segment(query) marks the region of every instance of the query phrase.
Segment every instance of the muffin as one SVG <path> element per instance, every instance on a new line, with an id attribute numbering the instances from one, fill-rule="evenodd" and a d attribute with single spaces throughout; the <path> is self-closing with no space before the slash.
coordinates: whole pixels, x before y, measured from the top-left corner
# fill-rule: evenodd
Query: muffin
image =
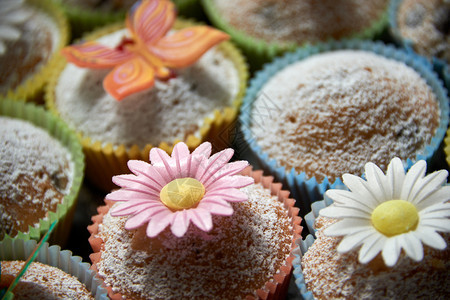
<path id="1" fill-rule="evenodd" d="M 90 241 L 94 251 L 91 257 L 92 263 L 113 299 L 124 297 L 130 299 L 171 298 L 225 298 L 230 299 L 243 298 L 284 299 L 289 282 L 294 241 L 300 234 L 298 211 L 286 191 L 281 191 L 281 184 L 272 183 L 273 178 L 263 176 L 261 171 L 252 172 L 245 161 L 228 162 L 234 151 L 226 149 L 210 157 L 211 144 L 203 142 L 191 155 L 185 143 L 177 143 L 170 158 L 162 149 L 153 148 L 150 154 L 151 165 L 141 161 L 130 161 L 129 166 L 134 175 L 117 176 L 112 179 L 123 188 L 106 195 L 107 206 L 99 207 L 99 215 L 93 217 L 94 224 L 88 228 L 92 234 Z"/>
<path id="2" fill-rule="evenodd" d="M 410 47 L 419 54 L 430 58 L 435 57 L 440 59 L 448 63 L 450 60 L 450 34 L 448 29 L 450 10 L 450 2 L 443 0 L 434 0 L 430 1 L 418 0 L 398 0 L 392 2 L 390 16 L 391 31 L 395 39 L 404 46 Z"/>
<path id="3" fill-rule="evenodd" d="M 80 257 L 74 256 L 69 250 L 61 251 L 60 246 L 50 246 L 45 242 L 40 249 L 36 261 L 32 262 L 25 272 L 21 277 L 12 294 L 8 293 L 5 297 L 7 298 L 12 296 L 17 299 L 107 299 L 106 292 L 101 286 L 101 282 L 95 277 L 95 273 L 89 269 L 90 265 L 88 263 L 82 262 Z M 26 241 L 18 239 L 16 240 L 5 240 L 0 243 L 0 252 L 1 272 L 0 289 L 6 289 L 10 286 L 28 257 L 33 251 L 36 246 L 36 240 Z"/>
<path id="4" fill-rule="evenodd" d="M 392 156 L 399 156 L 404 162 L 424 158 L 431 161 L 443 139 L 448 123 L 448 100 L 444 87 L 425 60 L 379 43 L 349 41 L 341 43 L 331 43 L 290 54 L 268 66 L 251 83 L 241 111 L 241 129 L 246 143 L 241 148 L 249 146 L 245 153 L 281 182 L 287 184 L 300 205 L 301 211 L 306 214 L 311 203 L 322 198 L 326 189 L 341 182 L 339 178 L 345 173 L 362 174 L 365 162 L 372 161 L 384 169 Z"/>
<path id="5" fill-rule="evenodd" d="M 0 136 L 3 144 L 0 150 L 0 217 L 0 241 L 7 236 L 28 239 L 39 239 L 41 235 L 46 232 L 53 221 L 57 220 L 59 224 L 53 233 L 53 240 L 62 244 L 65 240 L 71 223 L 78 193 L 83 178 L 84 158 L 80 144 L 74 133 L 59 119 L 38 107 L 10 100 L 0 100 Z"/>
<path id="6" fill-rule="evenodd" d="M 175 28 L 186 28 L 181 33 L 187 33 L 188 28 L 193 28 L 192 40 L 187 39 L 182 42 L 184 47 L 178 48 L 174 39 L 181 36 L 174 33 L 167 37 L 162 37 L 174 18 L 173 5 L 168 1 L 146 1 L 132 11 L 131 18 L 141 14 L 142 10 L 152 10 L 152 5 L 161 5 L 168 12 L 166 16 L 156 16 L 154 11 L 148 12 L 156 20 L 161 17 L 168 18 L 161 33 L 161 46 L 154 46 L 159 55 L 163 57 L 168 67 L 164 66 L 154 71 L 156 77 L 149 88 L 129 95 L 118 102 L 105 88 L 107 78 L 112 78 L 110 69 L 91 69 L 60 61 L 60 65 L 54 73 L 46 95 L 47 107 L 59 115 L 75 130 L 81 135 L 83 145 L 87 158 L 87 178 L 102 190 L 107 191 L 113 188 L 110 177 L 127 172 L 126 162 L 130 159 L 146 159 L 152 145 L 162 147 L 169 153 L 176 141 L 185 141 L 193 149 L 205 140 L 212 141 L 215 149 L 219 150 L 230 144 L 227 136 L 229 129 L 233 127 L 245 88 L 248 73 L 242 56 L 230 42 L 223 42 L 207 51 L 213 44 L 228 38 L 225 34 L 205 26 L 194 26 L 189 22 L 178 20 L 175 24 Z M 130 41 L 122 25 L 117 24 L 98 31 L 86 38 L 113 47 L 117 46 L 123 50 Z M 186 59 L 193 59 L 182 53 L 198 55 L 202 50 L 206 51 L 193 65 L 175 69 L 171 66 L 179 64 Z M 133 87 L 150 77 L 144 77 L 136 79 L 131 79 L 127 82 Z M 79 53 L 75 50 L 65 55 L 71 59 Z M 138 32 L 139 39 L 148 39 L 143 32 Z M 154 22 L 149 17 L 145 22 Z M 140 64 L 137 68 L 148 68 Z M 120 53 L 130 53 L 116 50 Z"/>
<path id="7" fill-rule="evenodd" d="M 367 3 L 355 1 L 325 1 L 291 0 L 286 1 L 264 0 L 202 0 L 205 10 L 212 24 L 230 34 L 235 42 L 243 49 L 249 60 L 252 70 L 258 70 L 264 62 L 270 61 L 277 55 L 305 44 L 315 44 L 333 39 L 337 40 L 351 37 L 369 39 L 380 33 L 387 26 L 387 10 L 389 1 L 383 0 L 371 1 Z"/>
<path id="8" fill-rule="evenodd" d="M 0 25 L 3 29 L 0 33 L 0 97 L 5 97 L 23 100 L 42 101 L 42 94 L 43 88 L 54 65 L 54 61 L 59 50 L 68 43 L 69 35 L 69 30 L 66 18 L 59 7 L 49 0 L 40 1 L 30 0 L 5 0 L 0 7 Z"/>
<path id="9" fill-rule="evenodd" d="M 408 299 L 412 297 L 423 299 L 444 299 L 448 295 L 447 284 L 449 277 L 448 268 L 450 264 L 447 244 L 450 240 L 449 229 L 449 186 L 445 185 L 448 173 L 445 169 L 425 175 L 427 166 L 425 161 L 421 160 L 414 164 L 406 174 L 400 158 L 393 158 L 385 175 L 376 165 L 370 163 L 366 165 L 366 180 L 350 174 L 344 175 L 343 180 L 349 190 L 331 189 L 325 195 L 335 201 L 330 205 L 324 201 L 316 202 L 316 208 L 311 213 L 316 239 L 311 237 L 303 244 L 301 261 L 294 261 L 296 281 L 305 298 L 327 299 L 344 298 Z"/>

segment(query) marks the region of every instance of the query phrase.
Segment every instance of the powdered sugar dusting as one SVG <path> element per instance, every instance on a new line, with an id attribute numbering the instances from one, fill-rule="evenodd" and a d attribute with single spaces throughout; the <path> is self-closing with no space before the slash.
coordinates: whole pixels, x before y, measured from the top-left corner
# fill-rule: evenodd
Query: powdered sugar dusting
<path id="1" fill-rule="evenodd" d="M 61 144 L 44 130 L 25 121 L 6 117 L 0 117 L 0 138 L 3 144 L 0 148 L 0 221 L 1 229 L 0 236 L 3 236 L 5 232 L 13 235 L 19 230 L 26 232 L 29 226 L 37 223 L 39 219 L 45 217 L 49 211 L 56 211 L 57 204 L 62 202 L 64 195 L 68 194 L 72 185 L 74 167 L 70 152 Z"/>
<path id="2" fill-rule="evenodd" d="M 366 1 L 330 0 L 323 0 L 319 2 L 314 0 L 285 0 L 281 1 L 273 0 L 214 0 L 216 8 L 222 18 L 238 29 L 252 36 L 271 42 L 295 42 L 299 43 L 324 41 L 330 38 L 337 39 L 360 32 L 369 27 L 374 22 L 380 19 L 388 4 L 387 0 Z"/>
<path id="3" fill-rule="evenodd" d="M 194 65 L 180 70 L 175 70 L 176 77 L 165 82 L 156 80 L 155 85 L 152 89 L 132 95 L 119 102 L 105 92 L 102 85 L 103 79 L 110 70 L 96 70 L 79 68 L 69 63 L 61 74 L 55 92 L 56 106 L 63 119 L 73 128 L 94 140 L 115 145 L 123 144 L 129 147 L 135 144 L 142 148 L 149 143 L 153 145 L 159 145 L 162 141 L 171 142 L 176 139 L 183 140 L 190 134 L 199 134 L 198 130 L 201 126 L 205 117 L 211 116 L 215 109 L 220 110 L 230 105 L 237 94 L 239 87 L 239 79 L 237 71 L 233 63 L 228 59 L 216 48 L 212 48 L 201 57 Z M 98 40 L 109 47 L 114 47 L 124 35 L 124 31 L 117 31 Z"/>
<path id="4" fill-rule="evenodd" d="M 257 288 L 262 288 L 285 261 L 289 253 L 292 239 L 292 228 L 291 221 L 282 203 L 259 184 L 241 189 L 249 195 L 249 201 L 233 204 L 236 213 L 229 217 L 213 216 L 214 228 L 209 232 L 204 232 L 191 225 L 183 238 L 177 238 L 167 229 L 155 239 L 149 239 L 145 234 L 145 226 L 135 231 L 126 231 L 123 227 L 127 217 L 112 217 L 108 214 L 104 216 L 98 235 L 105 242 L 99 266 L 99 273 L 113 290 L 137 299 L 202 298 L 243 298 L 254 293 Z"/>
<path id="5" fill-rule="evenodd" d="M 421 77 L 411 68 L 402 63 L 369 52 L 352 50 L 343 50 L 334 52 L 318 54 L 293 64 L 275 74 L 262 88 L 262 95 L 255 100 L 251 114 L 252 122 L 251 129 L 263 151 L 288 169 L 294 168 L 298 172 L 304 172 L 310 177 L 314 176 L 321 181 L 326 175 L 332 180 L 340 177 L 343 173 L 362 174 L 365 162 L 371 161 L 385 170 L 391 158 L 397 156 L 403 159 L 414 158 L 431 140 L 438 125 L 440 113 L 438 103 L 431 89 Z M 262 109 L 268 106 L 268 101 L 272 108 L 272 114 L 267 118 L 267 112 L 262 113 Z"/>
<path id="6" fill-rule="evenodd" d="M 448 270 L 450 263 L 448 259 L 450 252 L 449 247 L 442 251 L 424 246 L 425 257 L 421 262 L 414 262 L 402 253 L 397 263 L 392 269 L 385 266 L 380 254 L 371 262 L 366 265 L 358 263 L 357 255 L 359 248 L 343 255 L 336 252 L 336 248 L 342 238 L 325 236 L 320 228 L 316 233 L 317 239 L 308 250 L 302 258 L 302 265 L 303 273 L 308 290 L 312 292 L 316 299 L 406 299 L 413 297 L 419 299 L 445 299 L 448 294 L 448 284 L 450 277 Z M 337 220 L 320 217 L 316 220 L 326 228 Z M 445 234 L 447 244 L 450 240 L 450 234 Z"/>
<path id="7" fill-rule="evenodd" d="M 33 262 L 28 268 L 26 273 L 22 276 L 20 281 L 14 292 L 16 299 L 79 299 L 81 300 L 96 299 L 87 289 L 85 285 L 80 282 L 77 278 L 55 267 L 37 262 Z M 24 263 L 23 261 L 2 261 L 1 263 L 2 277 L 8 275 L 16 276 L 19 272 Z"/>

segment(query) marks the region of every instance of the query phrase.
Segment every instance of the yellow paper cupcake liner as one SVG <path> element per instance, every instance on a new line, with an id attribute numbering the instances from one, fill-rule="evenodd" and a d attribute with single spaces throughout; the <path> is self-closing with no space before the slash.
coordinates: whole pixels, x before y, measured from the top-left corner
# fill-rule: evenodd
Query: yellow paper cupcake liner
<path id="1" fill-rule="evenodd" d="M 102 144 L 100 141 L 94 141 L 88 136 L 78 133 L 86 158 L 86 176 L 91 183 L 103 191 L 107 192 L 114 188 L 118 188 L 111 181 L 112 176 L 120 174 L 130 173 L 126 163 L 130 160 L 148 160 L 150 149 L 155 146 L 161 148 L 170 154 L 175 144 L 181 140 L 166 141 L 162 142 L 158 145 L 147 144 L 144 148 L 134 145 L 128 148 L 123 145 Z M 220 111 L 216 109 L 213 113 L 213 118 L 207 117 L 203 120 L 203 124 L 199 130 L 199 137 L 192 134 L 188 135 L 184 141 L 188 146 L 191 151 L 203 142 L 207 141 L 211 142 L 214 151 L 218 151 L 230 146 L 231 140 L 230 140 L 245 92 L 249 75 L 247 65 L 243 56 L 237 48 L 231 42 L 224 42 L 217 46 L 224 53 L 226 57 L 232 61 L 238 71 L 239 81 L 239 85 L 238 92 L 230 107 L 227 107 Z M 55 105 L 54 92 L 60 74 L 66 65 L 65 59 L 61 57 L 48 84 L 45 97 L 47 108 L 55 114 L 59 114 Z M 117 23 L 102 28 L 86 36 L 85 40 L 92 40 L 123 28 L 123 23 Z M 186 20 L 177 20 L 175 24 L 175 28 L 180 28 L 192 26 L 193 22 Z"/>
<path id="2" fill-rule="evenodd" d="M 49 0 L 27 0 L 28 3 L 47 13 L 55 22 L 55 26 L 59 29 L 59 42 L 54 52 L 46 64 L 41 67 L 38 71 L 14 89 L 10 89 L 6 94 L 6 98 L 17 100 L 22 100 L 31 102 L 42 103 L 43 101 L 43 96 L 44 88 L 51 73 L 52 73 L 58 58 L 60 49 L 61 49 L 68 44 L 70 37 L 70 29 L 68 21 L 61 7 Z"/>
<path id="3" fill-rule="evenodd" d="M 76 205 L 78 194 L 82 184 L 84 175 L 84 157 L 81 145 L 74 132 L 70 130 L 66 124 L 56 116 L 46 111 L 42 108 L 31 103 L 25 103 L 8 99 L 0 100 L 0 115 L 24 120 L 28 121 L 37 126 L 42 128 L 59 141 L 70 151 L 74 165 L 74 170 L 72 186 L 69 193 L 64 197 L 63 202 L 58 205 L 55 212 L 49 212 L 47 217 L 39 221 L 39 225 L 35 226 L 29 226 L 29 232 L 17 232 L 19 233 L 11 238 L 15 239 L 32 239 L 39 240 L 48 230 L 51 224 L 56 220 L 58 224 L 53 231 L 49 241 L 56 244 L 64 245 L 67 239 L 71 226 Z M 24 212 L 32 214 L 34 212 Z"/>
<path id="4" fill-rule="evenodd" d="M 272 61 L 276 56 L 280 56 L 287 52 L 294 51 L 298 48 L 310 45 L 306 40 L 304 44 L 300 44 L 292 42 L 279 43 L 273 42 L 268 42 L 262 39 L 256 38 L 251 36 L 231 25 L 224 19 L 216 8 L 212 0 L 200 0 L 206 15 L 211 23 L 216 27 L 226 32 L 232 37 L 232 41 L 243 51 L 248 61 L 252 73 L 261 69 L 264 64 Z M 348 39 L 350 38 L 363 40 L 364 39 L 373 39 L 378 35 L 380 35 L 387 26 L 388 22 L 388 11 L 386 6 L 386 9 L 382 16 L 369 27 L 361 31 L 346 37 Z M 329 39 L 323 42 L 332 41 Z"/>

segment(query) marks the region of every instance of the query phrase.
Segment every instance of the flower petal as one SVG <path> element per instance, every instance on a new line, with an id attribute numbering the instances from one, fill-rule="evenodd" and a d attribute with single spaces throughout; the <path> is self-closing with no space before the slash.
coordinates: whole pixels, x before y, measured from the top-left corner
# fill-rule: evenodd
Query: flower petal
<path id="1" fill-rule="evenodd" d="M 247 167 L 250 164 L 246 161 L 236 161 L 227 164 L 220 169 L 216 174 L 203 184 L 207 186 L 217 180 L 218 180 L 223 177 L 237 174 Z"/>
<path id="2" fill-rule="evenodd" d="M 212 146 L 210 142 L 204 142 L 198 146 L 192 153 L 191 155 L 198 155 L 203 156 L 207 158 L 209 158 L 211 154 L 212 148 Z"/>
<path id="3" fill-rule="evenodd" d="M 119 189 L 107 194 L 105 198 L 108 200 L 115 201 L 127 201 L 130 199 L 140 199 L 144 201 L 153 200 L 158 200 L 159 202 L 159 197 L 156 197 L 151 194 L 149 194 L 144 191 L 137 191 L 133 190 Z"/>
<path id="4" fill-rule="evenodd" d="M 170 224 L 172 223 L 174 215 L 173 212 L 168 209 L 166 210 L 162 210 L 156 214 L 153 215 L 149 222 L 147 226 L 146 232 L 147 236 L 151 238 L 155 237 L 161 232 Z"/>
<path id="5" fill-rule="evenodd" d="M 202 55 L 215 45 L 229 38 L 229 36 L 225 33 L 208 26 L 193 26 L 178 31 L 172 34 L 164 36 L 155 44 L 147 45 L 150 52 L 162 60 L 164 64 L 170 68 L 182 68 L 190 65 L 197 61 Z"/>
<path id="6" fill-rule="evenodd" d="M 447 203 L 440 203 L 429 206 L 420 211 L 419 214 L 420 218 L 443 218 L 450 217 L 450 202 L 445 202 Z"/>
<path id="7" fill-rule="evenodd" d="M 213 196 L 220 197 L 224 200 L 231 202 L 240 202 L 248 200 L 248 195 L 242 191 L 235 189 L 224 190 L 220 190 L 208 191 L 206 195 L 207 196 L 211 197 Z"/>
<path id="8" fill-rule="evenodd" d="M 172 221 L 171 230 L 174 235 L 178 237 L 182 237 L 186 232 L 189 226 L 190 220 L 190 215 L 188 214 L 188 210 L 180 210 L 182 211 L 177 211 L 174 213 L 174 217 Z"/>
<path id="9" fill-rule="evenodd" d="M 420 189 L 421 187 L 420 183 L 425 174 L 426 170 L 426 163 L 423 159 L 415 163 L 409 170 L 406 174 L 403 185 L 401 194 L 400 199 L 412 202 L 414 195 L 415 195 L 414 190 L 416 189 Z"/>
<path id="10" fill-rule="evenodd" d="M 384 261 L 387 266 L 391 267 L 395 265 L 397 261 L 401 251 L 401 248 L 398 242 L 397 236 L 393 236 L 395 237 L 387 238 L 382 251 L 382 256 Z"/>
<path id="11" fill-rule="evenodd" d="M 371 215 L 367 213 L 356 208 L 347 207 L 329 206 L 320 210 L 320 215 L 331 218 L 353 218 L 370 219 Z"/>
<path id="12" fill-rule="evenodd" d="M 433 229 L 425 227 L 419 226 L 415 231 L 415 235 L 426 245 L 433 248 L 437 249 L 442 250 L 446 248 L 447 244 L 443 237 L 435 231 Z"/>
<path id="13" fill-rule="evenodd" d="M 386 174 L 387 178 L 388 183 L 389 182 L 392 189 L 392 199 L 402 199 L 400 198 L 401 194 L 401 191 L 403 184 L 405 176 L 405 169 L 402 162 L 400 158 L 396 157 L 391 160 L 391 161 L 388 166 Z"/>
<path id="14" fill-rule="evenodd" d="M 418 226 L 426 226 L 434 229 L 435 230 L 445 232 L 449 232 L 450 230 L 450 219 L 421 219 Z"/>
<path id="15" fill-rule="evenodd" d="M 114 216 L 123 216 L 133 214 L 137 214 L 143 211 L 144 210 L 156 208 L 165 205 L 158 201 L 151 201 L 133 200 L 129 200 L 129 201 L 122 203 L 119 205 L 114 207 L 111 211 L 111 215 Z"/>
<path id="16" fill-rule="evenodd" d="M 419 261 L 423 259 L 423 246 L 419 239 L 416 237 L 413 231 L 403 234 L 399 235 L 398 237 L 398 241 L 400 245 L 404 250 L 407 256 L 416 261 Z"/>
<path id="17" fill-rule="evenodd" d="M 365 212 L 370 215 L 375 207 L 371 207 L 368 203 L 361 199 L 355 194 L 349 191 L 334 189 L 336 190 L 327 190 L 325 194 L 334 201 L 336 207 L 352 207 Z"/>
<path id="18" fill-rule="evenodd" d="M 234 175 L 232 176 L 227 176 L 223 177 L 218 180 L 215 181 L 209 185 L 205 185 L 205 189 L 209 191 L 232 188 L 241 188 L 250 185 L 254 183 L 254 179 L 253 178 L 249 176 L 238 175 Z"/>
<path id="19" fill-rule="evenodd" d="M 349 219 L 344 219 L 339 221 L 324 229 L 324 234 L 328 236 L 340 236 L 350 234 L 354 234 L 360 231 L 365 231 L 371 228 L 373 228 L 369 220 L 365 219 L 347 218 Z"/>
<path id="20" fill-rule="evenodd" d="M 18 29 L 12 26 L 10 26 L 6 24 L 0 24 L 0 38 L 4 40 L 10 40 L 14 41 L 20 38 L 21 34 L 21 31 Z"/>
<path id="21" fill-rule="evenodd" d="M 229 216 L 233 214 L 233 209 L 230 203 L 224 200 L 219 197 L 204 197 L 201 202 L 197 205 L 197 208 L 201 208 L 206 210 L 210 212 L 212 214 L 225 216 Z"/>
<path id="22" fill-rule="evenodd" d="M 172 161 L 172 158 L 163 150 L 159 148 L 152 148 L 150 152 L 150 160 L 155 169 L 163 177 L 167 183 L 171 181 L 176 178 L 176 167 L 175 165 L 171 165 Z"/>
<path id="23" fill-rule="evenodd" d="M 372 235 L 366 238 L 359 252 L 358 258 L 361 263 L 365 264 L 371 261 L 374 257 L 378 255 L 383 248 L 384 244 L 387 239 L 386 237 L 378 233 L 374 232 Z"/>
<path id="24" fill-rule="evenodd" d="M 198 168 L 196 178 L 200 181 L 206 184 L 211 177 L 215 178 L 217 171 L 227 164 L 233 155 L 234 154 L 234 150 L 230 148 L 227 148 L 215 154 L 208 159 L 207 164 L 204 168 Z"/>
<path id="25" fill-rule="evenodd" d="M 392 200 L 392 189 L 386 177 L 381 169 L 376 165 L 372 163 L 367 163 L 365 166 L 365 173 L 367 182 L 370 182 L 371 190 L 378 201 L 384 202 L 385 201 Z"/>
<path id="26" fill-rule="evenodd" d="M 437 171 L 425 176 L 421 181 L 420 179 L 420 184 L 416 184 L 416 185 L 411 193 L 411 203 L 417 205 L 421 203 L 419 202 L 425 201 L 434 193 L 438 190 L 443 187 L 443 184 L 447 182 L 448 173 L 446 170 Z M 449 192 L 446 200 L 444 197 L 443 202 L 450 199 L 450 194 Z M 450 186 L 447 188 L 450 193 Z"/>
<path id="27" fill-rule="evenodd" d="M 144 176 L 150 180 L 154 186 L 159 187 L 157 188 L 162 189 L 164 185 L 168 183 L 169 182 L 165 179 L 171 177 L 166 174 L 161 175 L 155 167 L 143 161 L 137 160 L 129 160 L 127 164 L 129 169 L 135 174 Z"/>
<path id="28" fill-rule="evenodd" d="M 450 200 L 450 186 L 442 186 L 441 188 L 435 191 L 434 192 L 423 199 L 417 204 L 416 203 L 416 208 L 420 211 L 427 207 L 435 205 L 440 203 L 445 202 Z"/>
<path id="29" fill-rule="evenodd" d="M 340 253 L 345 253 L 357 247 L 363 243 L 366 239 L 367 238 L 371 236 L 376 232 L 374 228 L 370 228 L 370 229 L 360 231 L 354 234 L 350 234 L 345 236 L 339 244 L 336 250 Z"/>
<path id="30" fill-rule="evenodd" d="M 113 183 L 123 188 L 130 189 L 128 190 L 144 191 L 147 193 L 156 197 L 159 197 L 160 189 L 156 186 L 152 185 L 152 182 L 149 182 L 147 178 L 142 176 L 137 176 L 130 174 L 131 175 L 117 175 L 112 178 Z"/>
<path id="31" fill-rule="evenodd" d="M 184 168 L 184 164 L 182 163 L 190 157 L 190 153 L 188 147 L 185 143 L 181 142 L 180 142 L 175 145 L 171 156 L 174 161 L 175 161 L 176 169 L 177 173 L 178 173 L 180 178 L 188 177 L 189 171 Z M 183 164 L 183 169 L 182 167 Z"/>
<path id="32" fill-rule="evenodd" d="M 187 212 L 190 214 L 190 219 L 192 222 L 194 224 L 200 229 L 204 231 L 208 231 L 212 229 L 213 224 L 212 223 L 212 219 L 211 214 L 208 210 L 201 208 L 195 208 L 197 209 L 192 209 Z"/>
<path id="33" fill-rule="evenodd" d="M 166 207 L 164 206 L 160 206 L 160 207 L 148 210 L 145 210 L 133 216 L 128 218 L 125 225 L 125 229 L 130 230 L 135 229 L 146 223 L 155 215 L 161 212 L 167 211 L 171 211 Z"/>
<path id="34" fill-rule="evenodd" d="M 341 177 L 343 178 L 343 182 L 350 190 L 353 193 L 359 198 L 360 198 L 365 202 L 366 202 L 368 206 L 373 207 L 377 207 L 380 202 L 375 197 L 369 186 L 368 186 L 366 181 L 365 181 L 359 177 L 351 174 L 345 174 Z"/>

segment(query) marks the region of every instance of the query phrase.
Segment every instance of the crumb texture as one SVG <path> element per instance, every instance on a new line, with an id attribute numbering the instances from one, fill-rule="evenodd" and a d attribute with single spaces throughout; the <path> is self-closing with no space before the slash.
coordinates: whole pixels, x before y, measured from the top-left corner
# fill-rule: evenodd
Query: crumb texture
<path id="1" fill-rule="evenodd" d="M 438 102 L 431 89 L 415 70 L 400 62 L 369 52 L 354 50 L 341 50 L 314 55 L 288 66 L 277 73 L 262 87 L 261 91 L 254 101 L 250 114 L 252 122 L 250 129 L 264 152 L 288 170 L 294 168 L 298 173 L 305 172 L 308 177 L 316 177 L 320 182 L 326 176 L 333 181 L 345 173 L 362 174 L 365 163 L 371 161 L 385 170 L 392 157 L 397 156 L 404 160 L 416 157 L 431 140 L 439 124 L 440 111 Z"/>
<path id="2" fill-rule="evenodd" d="M 365 265 L 358 263 L 356 250 L 343 254 L 337 253 L 336 248 L 340 241 L 341 237 L 328 237 L 319 229 L 316 233 L 317 239 L 303 256 L 301 263 L 305 280 L 308 290 L 312 292 L 316 299 L 412 299 L 448 299 L 448 284 L 450 277 L 448 270 L 450 263 L 449 257 L 450 253 L 449 247 L 441 251 L 424 245 L 424 259 L 420 262 L 413 261 L 403 253 L 399 256 L 399 260 L 395 266 L 391 268 L 385 267 L 380 253 L 374 260 Z M 336 221 L 319 216 L 318 220 L 325 228 Z M 448 245 L 450 239 L 450 234 L 444 235 Z"/>
<path id="3" fill-rule="evenodd" d="M 157 146 L 162 142 L 170 143 L 177 139 L 185 140 L 188 135 L 193 134 L 199 136 L 199 131 L 205 117 L 213 117 L 214 110 L 221 110 L 231 105 L 239 90 L 239 79 L 236 67 L 217 47 L 208 51 L 192 66 L 182 69 L 177 69 L 175 77 L 165 81 L 155 80 L 154 88 L 129 96 L 121 101 L 117 101 L 104 91 L 102 81 L 110 70 L 100 70 L 79 68 L 69 63 L 60 75 L 55 91 L 55 100 L 57 109 L 62 117 L 71 127 L 96 141 L 129 147 L 136 145 L 142 148 L 147 144 Z M 98 40 L 108 46 L 113 47 L 119 43 L 126 31 L 117 31 Z"/>
<path id="4" fill-rule="evenodd" d="M 15 299 L 31 300 L 40 299 L 56 300 L 59 299 L 71 299 L 90 300 L 96 299 L 77 278 L 55 267 L 37 262 L 33 262 L 29 267 L 14 290 Z M 2 279 L 2 286 L 5 284 L 4 279 L 11 278 L 13 279 L 19 272 L 24 263 L 23 261 L 1 261 Z"/>
<path id="5" fill-rule="evenodd" d="M 6 117 L 0 117 L 0 138 L 2 142 L 0 150 L 0 238 L 6 233 L 13 236 L 19 231 L 27 232 L 29 225 L 33 226 L 50 211 L 56 211 L 57 206 L 70 191 L 72 184 L 74 168 L 70 152 L 58 141 L 52 137 L 44 130 L 25 121 Z"/>
<path id="6" fill-rule="evenodd" d="M 302 43 L 306 42 L 315 43 L 332 38 L 338 39 L 359 33 L 371 26 L 373 22 L 378 21 L 386 10 L 388 2 L 387 0 L 366 1 L 364 2 L 352 0 L 323 0 L 319 1 L 307 0 L 213 0 L 215 5 L 222 18 L 235 27 L 251 36 L 271 42 L 293 42 Z"/>
<path id="7" fill-rule="evenodd" d="M 177 238 L 167 229 L 155 239 L 146 238 L 144 226 L 135 231 L 128 231 L 123 228 L 126 217 L 112 217 L 108 214 L 104 216 L 103 221 L 99 228 L 99 236 L 105 242 L 99 265 L 99 274 L 103 277 L 106 284 L 112 286 L 114 291 L 135 299 L 220 299 L 241 299 L 248 295 L 253 295 L 256 289 L 262 288 L 284 263 L 290 251 L 291 243 L 293 238 L 291 220 L 281 203 L 258 183 L 242 189 L 250 196 L 248 201 L 233 204 L 234 213 L 231 217 L 213 216 L 213 229 L 207 233 L 199 230 L 191 224 L 185 236 Z"/>

